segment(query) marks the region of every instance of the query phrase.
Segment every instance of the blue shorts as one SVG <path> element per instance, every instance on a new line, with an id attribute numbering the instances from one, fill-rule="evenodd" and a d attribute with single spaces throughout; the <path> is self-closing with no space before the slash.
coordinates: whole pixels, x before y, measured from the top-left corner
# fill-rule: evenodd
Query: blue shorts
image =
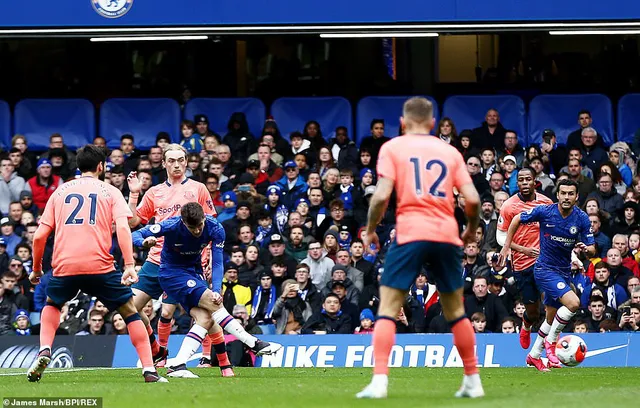
<path id="1" fill-rule="evenodd" d="M 429 272 L 429 276 L 433 278 L 438 290 L 442 293 L 452 293 L 464 286 L 462 263 L 463 252 L 461 247 L 452 244 L 427 241 L 417 241 L 399 245 L 395 241 L 390 245 L 385 261 L 384 271 L 381 278 L 381 285 L 401 290 L 408 290 L 414 282 L 417 276 L 425 267 Z"/>
<path id="2" fill-rule="evenodd" d="M 198 305 L 203 293 L 208 289 L 208 284 L 202 275 L 195 272 L 194 269 L 188 269 L 173 267 L 171 269 L 160 268 L 159 275 L 159 282 L 168 297 L 173 299 L 182 306 L 188 314 L 190 309 Z"/>
<path id="3" fill-rule="evenodd" d="M 543 271 L 537 268 L 534 271 L 535 281 L 540 291 L 544 293 L 543 304 L 557 309 L 563 306 L 559 299 L 567 293 L 571 291 L 570 275 L 564 276 L 557 272 Z"/>
<path id="4" fill-rule="evenodd" d="M 522 295 L 522 300 L 525 305 L 534 304 L 540 301 L 541 295 L 534 277 L 534 265 L 521 271 L 514 271 L 513 273 L 518 291 Z"/>
<path id="5" fill-rule="evenodd" d="M 146 261 L 138 273 L 139 281 L 131 286 L 145 293 L 153 299 L 158 299 L 163 294 L 162 302 L 165 304 L 177 304 L 177 302 L 170 297 L 164 294 L 159 282 L 158 277 L 159 266 L 151 262 Z"/>
<path id="6" fill-rule="evenodd" d="M 47 295 L 58 306 L 62 306 L 68 301 L 74 298 L 80 291 L 95 297 L 104 304 L 109 311 L 117 310 L 121 306 L 128 302 L 133 295 L 130 288 L 121 284 L 122 273 L 113 271 L 105 274 L 78 275 L 66 276 L 52 276 L 46 289 Z"/>

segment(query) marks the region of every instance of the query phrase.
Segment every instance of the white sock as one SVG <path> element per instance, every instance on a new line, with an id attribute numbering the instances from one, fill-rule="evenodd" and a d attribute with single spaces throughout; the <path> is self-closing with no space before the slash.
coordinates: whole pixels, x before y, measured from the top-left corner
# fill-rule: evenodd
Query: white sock
<path id="1" fill-rule="evenodd" d="M 385 374 L 374 374 L 371 383 L 373 385 L 377 388 L 387 388 L 388 386 L 388 376 Z"/>
<path id="2" fill-rule="evenodd" d="M 42 345 L 39 350 L 39 352 L 43 351 L 43 350 L 47 349 L 51 350 L 51 346 L 49 345 Z"/>
<path id="3" fill-rule="evenodd" d="M 226 331 L 230 334 L 234 335 L 237 338 L 243 343 L 247 345 L 248 347 L 252 348 L 256 345 L 257 338 L 246 332 L 242 326 L 223 308 L 221 308 L 212 314 L 213 319 Z"/>
<path id="4" fill-rule="evenodd" d="M 549 343 L 553 343 L 557 342 L 559 335 L 565 327 L 571 320 L 575 315 L 575 313 L 570 311 L 567 307 L 563 306 L 557 310 L 557 312 L 548 335 L 546 339 Z"/>
<path id="5" fill-rule="evenodd" d="M 538 335 L 531 350 L 529 354 L 532 358 L 538 359 L 541 355 L 544 348 L 544 339 L 548 336 L 551 326 L 545 319 L 540 328 L 538 332 Z"/>
<path id="6" fill-rule="evenodd" d="M 143 367 L 142 371 L 143 373 L 143 374 L 147 372 L 155 373 L 156 371 L 155 367 Z"/>
<path id="7" fill-rule="evenodd" d="M 183 341 L 180 349 L 177 355 L 173 361 L 172 366 L 177 366 L 182 364 L 186 364 L 188 360 L 196 351 L 200 347 L 205 336 L 207 335 L 208 331 L 207 329 L 195 323 L 185 337 Z"/>

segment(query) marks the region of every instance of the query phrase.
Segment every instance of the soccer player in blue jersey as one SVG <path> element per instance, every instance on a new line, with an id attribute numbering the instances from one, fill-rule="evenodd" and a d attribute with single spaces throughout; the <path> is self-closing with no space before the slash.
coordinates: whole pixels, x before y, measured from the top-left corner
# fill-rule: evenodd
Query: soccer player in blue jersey
<path id="1" fill-rule="evenodd" d="M 222 305 L 221 289 L 223 272 L 223 253 L 225 234 L 223 227 L 213 216 L 205 215 L 202 206 L 194 202 L 184 204 L 181 210 L 181 216 L 168 219 L 134 232 L 132 236 L 134 245 L 139 247 L 150 248 L 157 244 L 157 237 L 164 237 L 164 242 L 158 276 L 160 285 L 167 295 L 179 302 L 194 319 L 195 323 L 186 336 L 178 353 L 168 368 L 167 375 L 171 377 L 197 378 L 197 376 L 186 369 L 186 363 L 193 353 L 200 347 L 203 340 L 216 322 L 224 329 L 235 336 L 254 351 L 258 356 L 273 354 L 281 348 L 281 344 L 264 342 L 247 333 L 241 325 L 228 313 Z M 211 261 L 212 291 L 202 275 L 201 256 L 202 250 L 207 247 L 211 243 Z"/>
<path id="2" fill-rule="evenodd" d="M 588 216 L 575 205 L 578 199 L 578 184 L 571 180 L 563 180 L 558 183 L 558 204 L 542 205 L 515 216 L 509 227 L 504 247 L 500 254 L 499 262 L 502 264 L 508 255 L 511 244 L 519 225 L 536 222 L 540 223 L 540 252 L 534 267 L 534 276 L 537 286 L 544 294 L 544 303 L 546 307 L 546 319 L 541 326 L 535 343 L 527 358 L 527 364 L 535 366 L 539 371 L 549 371 L 540 358 L 543 347 L 546 352 L 550 367 L 557 368 L 561 367 L 560 362 L 555 354 L 555 347 L 559 334 L 574 316 L 580 306 L 580 299 L 571 287 L 571 255 L 573 250 L 585 252 L 589 258 L 595 254 L 595 243 Z M 581 236 L 585 242 L 580 241 Z"/>

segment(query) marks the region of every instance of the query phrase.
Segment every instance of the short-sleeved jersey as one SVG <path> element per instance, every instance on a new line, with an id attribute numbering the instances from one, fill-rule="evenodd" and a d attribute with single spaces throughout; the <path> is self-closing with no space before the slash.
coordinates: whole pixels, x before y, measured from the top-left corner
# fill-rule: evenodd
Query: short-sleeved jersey
<path id="1" fill-rule="evenodd" d="M 136 212 L 142 223 L 147 224 L 151 218 L 155 218 L 155 223 L 180 215 L 181 207 L 190 202 L 197 202 L 203 207 L 205 214 L 216 215 L 212 199 L 205 185 L 201 183 L 187 178 L 179 184 L 172 185 L 166 181 L 149 189 L 145 194 L 137 208 Z M 160 264 L 160 255 L 163 245 L 163 238 L 159 238 L 156 246 L 150 249 L 147 260 L 158 265 Z"/>
<path id="2" fill-rule="evenodd" d="M 132 214 L 121 192 L 111 185 L 92 177 L 82 177 L 63 184 L 56 190 L 48 201 L 40 222 L 54 229 L 55 241 L 52 264 L 54 276 L 62 276 L 111 273 L 114 269 L 114 259 L 110 252 L 112 245 L 112 226 L 119 217 L 131 218 Z"/>
<path id="3" fill-rule="evenodd" d="M 568 276 L 571 270 L 571 252 L 582 237 L 584 245 L 590 246 L 594 244 L 594 239 L 590 224 L 587 214 L 577 207 L 574 207 L 570 215 L 564 218 L 560 212 L 556 203 L 549 205 L 541 205 L 521 214 L 521 223 L 527 223 L 538 222 L 540 230 L 540 253 L 534 268 L 543 272 L 553 272 Z"/>
<path id="4" fill-rule="evenodd" d="M 169 272 L 173 269 L 186 269 L 197 273 L 201 273 L 201 254 L 204 248 L 211 242 L 212 260 L 212 286 L 214 290 L 220 293 L 223 273 L 223 251 L 225 240 L 225 232 L 223 226 L 212 215 L 207 215 L 203 232 L 200 237 L 195 237 L 186 227 L 179 216 L 168 219 L 133 232 L 132 236 L 134 245 L 140 247 L 146 238 L 152 236 L 164 239 L 165 244 L 161 252 L 161 259 L 160 274 L 164 270 Z"/>
<path id="5" fill-rule="evenodd" d="M 507 232 L 512 220 L 516 215 L 527 211 L 540 205 L 546 205 L 554 203 L 550 199 L 542 194 L 536 192 L 534 200 L 525 201 L 520 194 L 512 196 L 504 202 L 501 208 L 497 226 L 498 231 Z M 539 248 L 540 244 L 540 232 L 538 223 L 520 224 L 515 234 L 513 240 L 515 244 L 530 248 Z M 512 251 L 512 259 L 514 271 L 523 271 L 535 264 L 536 258 L 529 257 L 520 252 Z"/>
<path id="6" fill-rule="evenodd" d="M 397 198 L 397 214 L 396 227 L 398 244 L 419 241 L 429 241 L 462 245 L 454 215 L 454 198 L 453 189 L 472 182 L 461 154 L 453 147 L 436 137 L 425 135 L 404 135 L 393 139 L 383 144 L 378 157 L 377 171 L 380 176 L 394 181 Z"/>

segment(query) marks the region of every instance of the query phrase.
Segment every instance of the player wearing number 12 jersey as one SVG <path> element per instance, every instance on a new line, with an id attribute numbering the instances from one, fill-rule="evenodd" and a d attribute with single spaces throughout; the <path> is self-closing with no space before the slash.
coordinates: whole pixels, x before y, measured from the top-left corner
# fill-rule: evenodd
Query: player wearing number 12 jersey
<path id="1" fill-rule="evenodd" d="M 47 287 L 47 303 L 41 315 L 40 350 L 27 375 L 29 381 L 38 381 L 51 360 L 51 347 L 59 325 L 62 306 L 81 291 L 97 298 L 110 310 L 118 310 L 127 325 L 130 338 L 136 349 L 143 367 L 143 373 L 146 382 L 167 382 L 165 378 L 159 377 L 154 367 L 147 331 L 134 305 L 132 290 L 127 286 L 139 280 L 134 268 L 133 250 L 128 220 L 132 215 L 120 191 L 99 179 L 104 174 L 106 157 L 105 149 L 92 145 L 88 145 L 78 150 L 77 163 L 82 177 L 66 183 L 56 190 L 47 203 L 39 226 L 34 236 L 33 255 L 33 270 L 29 280 L 34 284 L 38 284 L 42 275 L 42 258 L 47 237 L 55 230 L 55 243 L 53 255 L 53 275 Z M 114 260 L 110 252 L 112 244 L 112 226 L 114 222 L 125 265 L 124 275 L 114 270 Z"/>
<path id="2" fill-rule="evenodd" d="M 465 209 L 469 222 L 463 236 L 465 243 L 474 240 L 479 221 L 478 214 L 480 202 L 478 194 L 466 169 L 465 161 L 457 150 L 438 138 L 429 135 L 434 125 L 433 106 L 426 98 L 414 97 L 405 102 L 401 122 L 405 135 L 386 142 L 381 148 L 377 167 L 380 178 L 370 204 L 365 240 L 365 247 L 372 243 L 379 248 L 379 240 L 375 230 L 385 211 L 393 191 L 397 193 L 396 241 L 390 246 L 385 263 L 385 269 L 380 282 L 380 303 L 373 338 L 373 352 L 375 364 L 371 383 L 356 396 L 360 398 L 383 398 L 387 396 L 389 355 L 395 342 L 396 318 L 409 288 L 425 264 L 429 264 L 439 292 L 444 315 L 451 327 L 455 344 L 463 362 L 465 375 L 457 397 L 482 397 L 484 393 L 478 372 L 475 351 L 475 333 L 469 320 L 465 315 L 463 303 L 462 243 L 454 215 L 454 188 L 464 195 L 466 202 Z"/>

